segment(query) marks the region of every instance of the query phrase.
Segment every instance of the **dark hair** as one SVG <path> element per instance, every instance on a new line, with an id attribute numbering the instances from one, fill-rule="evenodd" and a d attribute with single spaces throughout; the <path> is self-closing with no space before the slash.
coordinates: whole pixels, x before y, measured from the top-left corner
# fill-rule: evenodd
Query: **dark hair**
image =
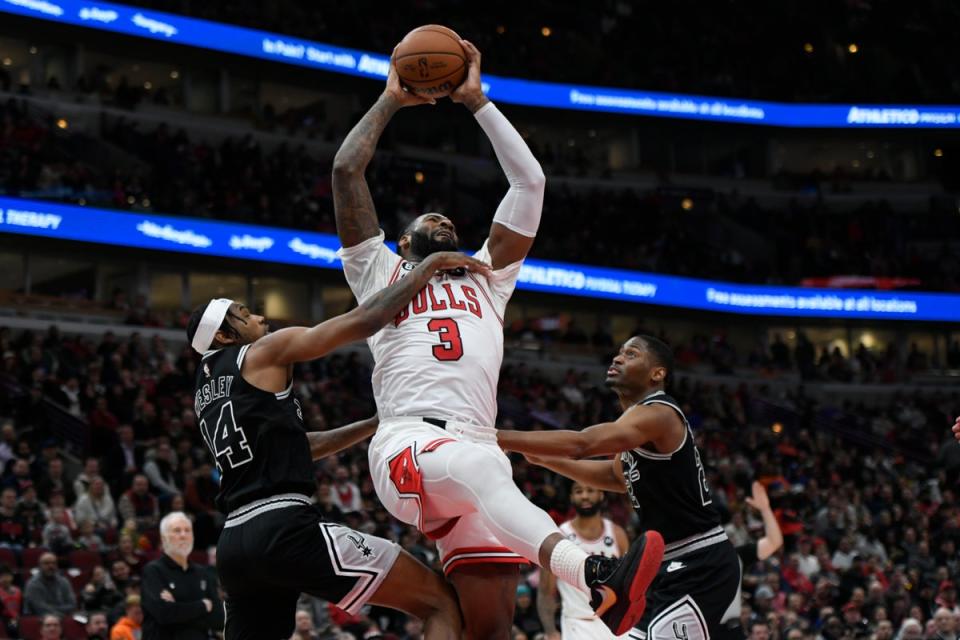
<path id="1" fill-rule="evenodd" d="M 209 304 L 209 302 L 197 307 L 193 310 L 187 323 L 186 332 L 188 343 L 192 344 L 193 340 L 198 329 L 203 316 Z M 230 325 L 227 319 L 230 315 L 228 310 L 218 330 L 238 338 L 236 330 Z"/>
<path id="2" fill-rule="evenodd" d="M 671 347 L 661 340 L 655 337 L 648 335 L 636 336 L 645 343 L 647 350 L 653 354 L 654 358 L 658 365 L 666 368 L 666 375 L 665 382 L 672 377 L 675 363 L 674 355 Z"/>

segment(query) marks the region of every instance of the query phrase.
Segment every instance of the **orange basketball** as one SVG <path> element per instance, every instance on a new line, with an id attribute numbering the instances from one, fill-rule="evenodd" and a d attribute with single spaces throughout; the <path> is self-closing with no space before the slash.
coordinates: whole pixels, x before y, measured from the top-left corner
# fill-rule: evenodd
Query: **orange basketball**
<path id="1" fill-rule="evenodd" d="M 460 44 L 460 36 L 449 28 L 438 25 L 426 25 L 417 28 L 408 33 L 396 47 L 395 64 L 401 82 L 409 90 L 419 95 L 436 98 L 445 97 L 462 83 L 466 74 L 466 55 Z"/>

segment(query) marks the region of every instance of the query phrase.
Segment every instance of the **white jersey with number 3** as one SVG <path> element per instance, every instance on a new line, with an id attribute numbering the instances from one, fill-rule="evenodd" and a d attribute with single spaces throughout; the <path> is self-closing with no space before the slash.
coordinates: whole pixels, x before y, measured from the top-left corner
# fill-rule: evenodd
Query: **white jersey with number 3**
<path id="1" fill-rule="evenodd" d="M 503 354 L 503 318 L 507 303 L 513 292 L 522 263 L 518 262 L 494 272 L 488 277 L 468 272 L 463 275 L 437 274 L 386 327 L 367 340 L 375 360 L 372 385 L 380 419 L 400 417 L 428 417 L 471 424 L 483 428 L 494 428 L 497 410 L 496 395 Z M 402 258 L 384 244 L 383 231 L 378 236 L 339 251 L 348 285 L 360 303 L 404 276 L 417 265 Z M 489 264 L 491 260 L 486 244 L 474 257 Z"/>

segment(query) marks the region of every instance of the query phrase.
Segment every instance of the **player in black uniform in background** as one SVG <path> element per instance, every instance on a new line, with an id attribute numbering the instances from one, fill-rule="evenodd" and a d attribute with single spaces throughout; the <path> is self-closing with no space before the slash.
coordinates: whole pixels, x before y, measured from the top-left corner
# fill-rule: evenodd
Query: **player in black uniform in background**
<path id="1" fill-rule="evenodd" d="M 232 300 L 216 299 L 193 312 L 187 328 L 187 338 L 202 357 L 196 376 L 195 408 L 202 433 L 222 475 L 216 504 L 227 517 L 218 545 L 217 568 L 226 596 L 225 639 L 279 640 L 293 633 L 296 602 L 301 592 L 308 592 L 355 614 L 367 601 L 406 612 L 423 618 L 426 638 L 459 639 L 462 624 L 454 590 L 441 578 L 391 542 L 324 521 L 310 499 L 316 488 L 313 460 L 334 453 L 373 434 L 376 421 L 361 422 L 328 432 L 306 434 L 301 408 L 292 391 L 292 364 L 317 359 L 339 346 L 375 334 L 396 315 L 438 270 L 465 268 L 487 274 L 486 265 L 459 253 L 445 252 L 432 254 L 405 277 L 353 310 L 311 328 L 294 326 L 269 334 L 265 319 Z"/>
<path id="2" fill-rule="evenodd" d="M 709 490 L 700 454 L 694 443 L 692 431 L 677 402 L 663 390 L 674 365 L 670 347 L 652 336 L 635 336 L 624 343 L 607 372 L 607 383 L 618 395 L 624 413 L 614 422 L 595 425 L 581 431 L 497 432 L 501 448 L 526 454 L 528 459 L 576 481 L 606 491 L 627 493 L 640 519 L 641 530 L 659 530 L 665 542 L 664 558 L 659 571 L 647 593 L 647 604 L 643 617 L 628 636 L 635 639 L 699 640 L 709 638 L 743 638 L 739 625 L 741 571 L 738 556 L 722 527 Z M 612 460 L 583 460 L 603 455 L 616 455 Z"/>

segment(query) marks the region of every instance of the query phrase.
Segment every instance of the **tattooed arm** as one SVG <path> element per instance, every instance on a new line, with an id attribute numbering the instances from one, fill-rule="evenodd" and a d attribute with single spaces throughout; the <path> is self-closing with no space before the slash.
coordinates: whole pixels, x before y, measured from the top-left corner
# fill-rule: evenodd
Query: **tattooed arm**
<path id="1" fill-rule="evenodd" d="M 378 100 L 348 134 L 337 153 L 334 161 L 332 183 L 336 224 L 340 241 L 345 248 L 354 246 L 380 233 L 378 221 L 372 197 L 364 175 L 381 135 L 392 117 L 400 108 L 422 104 L 435 104 L 435 100 L 418 96 L 402 89 L 392 58 L 385 90 Z"/>

